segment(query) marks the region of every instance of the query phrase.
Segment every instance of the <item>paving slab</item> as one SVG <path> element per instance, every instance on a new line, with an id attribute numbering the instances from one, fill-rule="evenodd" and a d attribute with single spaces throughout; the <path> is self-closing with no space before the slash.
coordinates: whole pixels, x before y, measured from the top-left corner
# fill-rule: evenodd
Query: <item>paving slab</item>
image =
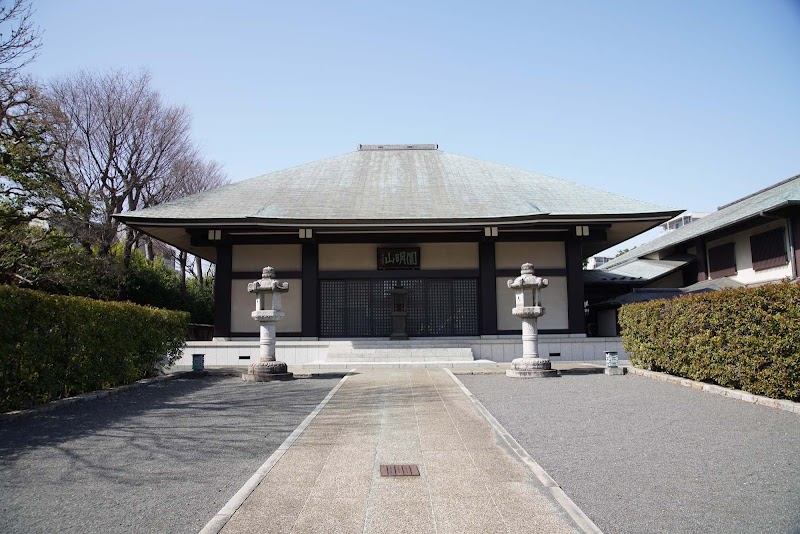
<path id="1" fill-rule="evenodd" d="M 580 531 L 572 519 L 506 443 L 495 432 L 466 395 L 443 369 L 359 370 L 350 375 L 304 432 L 221 529 L 224 534 L 275 532 L 356 532 L 363 533 L 404 532 L 477 533 L 498 532 L 559 533 Z M 380 463 L 418 464 L 420 476 L 380 477 Z M 294 480 L 290 491 L 285 488 L 288 480 Z"/>

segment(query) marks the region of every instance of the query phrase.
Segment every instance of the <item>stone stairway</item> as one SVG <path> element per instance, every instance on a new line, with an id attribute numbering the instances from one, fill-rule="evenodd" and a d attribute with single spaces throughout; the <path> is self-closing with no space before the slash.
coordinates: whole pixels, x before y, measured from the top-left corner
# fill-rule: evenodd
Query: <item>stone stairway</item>
<path id="1" fill-rule="evenodd" d="M 400 341 L 380 340 L 332 341 L 328 344 L 327 359 L 310 362 L 299 367 L 320 369 L 331 368 L 342 369 L 363 368 L 434 367 L 496 367 L 496 362 L 489 360 L 475 360 L 470 344 L 466 341 L 443 340 L 412 340 Z"/>

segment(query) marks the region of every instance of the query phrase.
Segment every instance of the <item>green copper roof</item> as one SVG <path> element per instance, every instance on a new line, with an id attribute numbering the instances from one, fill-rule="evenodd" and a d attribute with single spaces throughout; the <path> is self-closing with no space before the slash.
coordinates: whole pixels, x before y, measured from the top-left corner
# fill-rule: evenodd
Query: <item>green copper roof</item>
<path id="1" fill-rule="evenodd" d="M 363 145 L 357 151 L 275 172 L 153 207 L 123 215 L 121 219 L 132 222 L 182 220 L 320 221 L 333 222 L 383 222 L 439 220 L 566 217 L 573 216 L 631 216 L 640 214 L 653 219 L 678 212 L 669 208 L 635 200 L 589 187 L 536 173 L 440 151 L 433 145 Z"/>

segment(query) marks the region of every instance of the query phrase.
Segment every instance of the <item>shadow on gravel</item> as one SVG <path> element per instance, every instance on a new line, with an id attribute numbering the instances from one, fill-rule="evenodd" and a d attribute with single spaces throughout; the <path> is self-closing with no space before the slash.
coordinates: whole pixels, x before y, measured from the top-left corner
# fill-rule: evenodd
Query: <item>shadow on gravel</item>
<path id="1" fill-rule="evenodd" d="M 130 465 L 113 466 L 102 460 L 108 456 L 108 448 L 99 450 L 94 447 L 98 441 L 114 441 L 106 446 L 115 449 L 124 448 L 129 459 L 146 457 L 159 463 L 188 462 L 199 448 L 211 455 L 238 449 L 245 454 L 247 447 L 238 435 L 243 425 L 254 424 L 266 438 L 269 434 L 290 432 L 296 425 L 295 420 L 310 413 L 309 406 L 319 402 L 319 394 L 291 388 L 291 403 L 275 396 L 277 383 L 248 384 L 231 382 L 229 377 L 211 376 L 200 379 L 179 379 L 44 413 L 30 418 L 11 421 L 0 426 L 0 465 L 13 460 L 33 449 L 53 448 L 71 459 L 72 467 L 93 470 L 96 476 L 107 478 L 126 477 L 132 470 Z M 261 408 L 269 410 L 271 416 L 253 420 Z"/>
<path id="2" fill-rule="evenodd" d="M 178 379 L 151 385 L 92 401 L 79 403 L 28 418 L 13 420 L 0 425 L 0 532 L 36 531 L 51 532 L 197 532 L 272 453 L 338 382 L 337 378 L 264 383 L 245 383 L 231 376 L 210 376 L 199 379 Z"/>

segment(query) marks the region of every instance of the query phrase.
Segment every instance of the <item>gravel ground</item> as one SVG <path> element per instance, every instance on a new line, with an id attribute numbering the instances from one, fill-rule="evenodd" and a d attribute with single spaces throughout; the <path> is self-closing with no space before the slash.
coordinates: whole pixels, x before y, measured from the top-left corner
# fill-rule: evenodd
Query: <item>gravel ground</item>
<path id="1" fill-rule="evenodd" d="M 589 375 L 527 380 L 478 375 L 457 377 L 606 534 L 643 532 L 800 533 L 800 416 L 638 376 Z"/>
<path id="2" fill-rule="evenodd" d="M 208 377 L 200 379 L 180 379 L 157 384 L 0 425 L 0 532 L 197 532 L 232 496 L 338 382 L 339 378 L 303 379 L 293 381 L 249 384 L 232 377 Z"/>

